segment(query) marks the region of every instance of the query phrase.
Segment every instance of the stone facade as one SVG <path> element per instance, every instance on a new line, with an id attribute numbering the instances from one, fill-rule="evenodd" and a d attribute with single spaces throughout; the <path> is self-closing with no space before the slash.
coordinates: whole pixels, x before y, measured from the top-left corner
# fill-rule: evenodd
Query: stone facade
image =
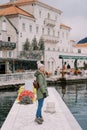
<path id="1" fill-rule="evenodd" d="M 18 35 L 15 30 L 9 22 L 7 22 L 8 26 L 8 32 L 5 32 L 4 35 L 4 40 L 8 39 L 6 38 L 10 36 L 11 36 L 12 41 L 14 41 L 17 43 L 16 54 L 17 54 L 16 57 L 18 57 L 19 56 L 21 51 L 23 51 L 23 46 L 27 38 L 28 38 L 31 43 L 32 41 L 32 40 L 35 36 L 38 42 L 40 38 L 43 38 L 45 43 L 44 61 L 46 69 L 50 71 L 54 72 L 59 65 L 60 69 L 62 66 L 62 61 L 63 60 L 59 59 L 59 55 L 63 54 L 64 55 L 72 55 L 72 56 L 76 55 L 83 55 L 83 56 L 87 55 L 86 51 L 85 53 L 83 48 L 82 50 L 81 48 L 81 53 L 79 54 L 78 51 L 79 48 L 76 48 L 74 45 L 74 41 L 73 43 L 70 39 L 70 32 L 71 28 L 63 24 L 61 24 L 61 11 L 43 3 L 38 1 L 36 1 L 29 4 L 24 4 L 18 5 L 21 9 L 33 15 L 35 17 L 33 18 L 26 16 L 20 14 L 15 17 L 9 17 L 9 19 L 16 29 L 17 29 Z M 64 60 L 72 66 L 70 67 L 74 67 L 74 60 L 68 60 Z M 84 61 L 77 61 L 81 64 L 79 65 L 82 66 Z M 1 28 L 1 24 L 0 22 L 0 26 Z"/>
<path id="2" fill-rule="evenodd" d="M 0 40 L 6 42 L 13 42 L 17 44 L 17 34 L 15 29 L 11 24 L 7 18 L 3 16 L 4 17 L 0 17 Z M 0 49 L 0 53 L 2 53 L 2 55 L 0 57 L 5 58 L 12 58 L 12 57 L 16 58 L 17 56 L 16 49 L 12 50 L 7 50 L 9 49 L 5 50 L 7 49 L 2 49 L 1 51 Z M 11 55 L 9 55 L 10 52 Z"/>

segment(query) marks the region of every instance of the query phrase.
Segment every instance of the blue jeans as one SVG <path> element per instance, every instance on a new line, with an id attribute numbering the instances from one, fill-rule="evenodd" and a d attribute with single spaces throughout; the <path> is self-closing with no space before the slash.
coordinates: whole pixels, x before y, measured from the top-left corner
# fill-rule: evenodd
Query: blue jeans
<path id="1" fill-rule="evenodd" d="M 44 98 L 40 99 L 38 101 L 38 106 L 36 114 L 37 119 L 38 117 L 42 117 L 42 109 L 44 101 Z"/>

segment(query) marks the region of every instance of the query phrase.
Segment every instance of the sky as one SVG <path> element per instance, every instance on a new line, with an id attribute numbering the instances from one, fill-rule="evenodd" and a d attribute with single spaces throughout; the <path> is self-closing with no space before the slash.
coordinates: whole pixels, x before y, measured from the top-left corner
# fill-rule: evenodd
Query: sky
<path id="1" fill-rule="evenodd" d="M 42 2 L 44 2 L 62 11 L 63 12 L 61 16 L 61 22 L 72 28 L 70 35 L 70 39 L 73 40 L 77 41 L 77 42 L 82 39 L 86 37 L 87 37 L 87 0 L 42 0 Z M 8 2 L 8 0 L 0 0 L 0 4 L 5 3 L 3 2 Z"/>

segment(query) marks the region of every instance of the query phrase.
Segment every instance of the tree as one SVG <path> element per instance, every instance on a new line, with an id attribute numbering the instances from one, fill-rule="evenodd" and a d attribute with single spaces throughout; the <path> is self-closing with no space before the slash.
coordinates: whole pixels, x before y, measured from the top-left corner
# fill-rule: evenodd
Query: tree
<path id="1" fill-rule="evenodd" d="M 38 47 L 39 45 L 39 50 L 44 50 L 45 48 L 44 44 L 44 40 L 41 38 L 39 41 Z"/>
<path id="2" fill-rule="evenodd" d="M 32 49 L 34 50 L 38 50 L 38 46 L 36 38 L 35 37 L 32 41 Z"/>
<path id="3" fill-rule="evenodd" d="M 24 49 L 25 51 L 29 51 L 30 49 L 30 43 L 28 39 L 29 38 L 27 38 L 24 45 Z"/>

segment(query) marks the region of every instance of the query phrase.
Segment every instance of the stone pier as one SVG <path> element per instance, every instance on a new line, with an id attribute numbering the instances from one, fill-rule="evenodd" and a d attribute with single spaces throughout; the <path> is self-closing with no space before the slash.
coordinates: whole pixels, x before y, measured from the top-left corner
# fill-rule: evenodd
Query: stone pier
<path id="1" fill-rule="evenodd" d="M 44 120 L 43 124 L 39 125 L 34 121 L 35 117 L 36 108 L 37 106 L 37 102 L 33 103 L 35 104 L 27 105 L 21 105 L 15 102 L 5 121 L 1 129 L 2 130 L 82 130 L 82 129 L 76 120 L 73 116 L 70 111 L 65 104 L 58 93 L 55 89 L 56 88 L 48 88 L 49 94 L 49 95 L 45 100 L 43 110 L 43 116 Z M 48 103 L 54 104 L 54 113 L 50 112 L 46 112 L 47 108 L 47 104 L 50 104 Z"/>

